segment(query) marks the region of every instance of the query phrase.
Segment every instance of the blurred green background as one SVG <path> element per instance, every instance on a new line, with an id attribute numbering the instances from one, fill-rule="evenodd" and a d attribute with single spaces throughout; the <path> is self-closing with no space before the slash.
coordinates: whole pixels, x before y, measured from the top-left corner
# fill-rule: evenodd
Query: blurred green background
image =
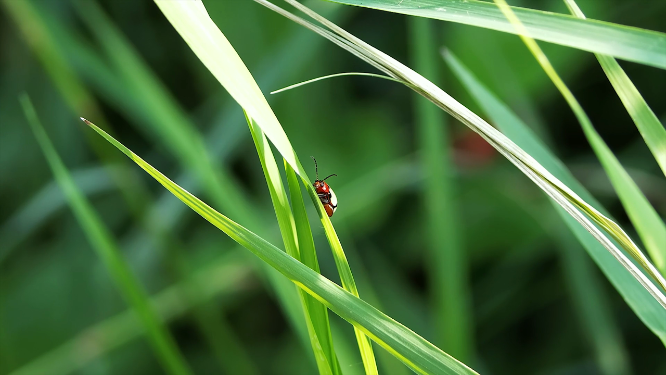
<path id="1" fill-rule="evenodd" d="M 134 152 L 229 217 L 282 247 L 260 164 L 240 108 L 198 60 L 151 1 L 2 0 L 0 16 L 0 373 L 9 373 L 38 359 L 55 374 L 55 363 L 81 374 L 146 374 L 163 372 L 137 326 L 123 312 L 128 309 L 67 205 L 26 122 L 17 97 L 26 91 L 62 158 L 113 234 L 131 267 L 149 293 L 161 296 L 158 310 L 167 317 L 170 330 L 195 373 L 309 374 L 317 371 L 310 349 L 299 337 L 251 255 L 182 204 L 78 121 L 80 115 L 111 131 Z M 309 154 L 317 157 L 321 175 L 338 174 L 328 181 L 338 194 L 339 208 L 333 220 L 364 299 L 437 345 L 425 224 L 424 189 L 413 92 L 392 82 L 365 77 L 346 77 L 323 81 L 272 96 L 268 92 L 317 76 L 348 71 L 375 72 L 371 67 L 320 37 L 249 0 L 205 0 L 210 15 L 253 73 L 306 167 Z M 664 346 L 637 318 L 560 221 L 540 190 L 477 136 L 449 117 L 446 128 L 453 169 L 450 177 L 469 307 L 469 354 L 462 360 L 480 372 L 490 374 L 527 374 L 666 373 Z M 437 44 L 453 51 L 482 81 L 530 125 L 636 240 L 636 235 L 571 111 L 518 37 L 468 26 L 432 21 Z M 666 215 L 666 181 L 592 53 L 540 43 L 603 137 L 662 216 Z M 306 3 L 360 38 L 412 67 L 408 17 L 318 1 Z M 174 152 L 167 136 L 155 129 L 191 123 L 202 136 L 214 167 L 229 175 L 229 184 L 241 197 L 234 206 L 220 208 L 181 155 Z M 666 1 L 578 1 L 589 18 L 666 32 Z M 666 71 L 631 63 L 620 63 L 659 118 L 666 119 Z M 364 372 L 350 325 L 331 314 L 336 346 L 345 374 Z M 441 60 L 439 86 L 481 116 L 479 108 Z M 321 226 L 313 225 L 323 275 L 340 282 Z M 511 1 L 511 5 L 568 13 L 561 0 Z M 595 320 L 608 332 L 608 352 L 588 325 Z M 380 360 L 380 372 L 405 373 L 396 360 Z M 615 370 L 599 366 L 598 355 L 612 355 L 618 364 Z M 133 193 L 127 197 L 118 189 L 118 179 Z"/>

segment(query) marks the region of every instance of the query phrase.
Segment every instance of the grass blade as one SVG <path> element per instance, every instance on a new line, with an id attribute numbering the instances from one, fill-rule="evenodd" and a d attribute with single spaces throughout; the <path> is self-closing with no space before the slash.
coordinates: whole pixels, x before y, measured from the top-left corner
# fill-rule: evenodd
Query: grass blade
<path id="1" fill-rule="evenodd" d="M 666 34 L 643 29 L 594 20 L 582 20 L 566 15 L 516 7 L 511 8 L 526 27 L 526 34 L 516 30 L 495 5 L 489 2 L 473 0 L 330 0 L 338 3 L 365 7 L 397 13 L 460 23 L 509 33 L 528 35 L 536 39 L 588 51 L 612 56 L 626 60 L 666 69 Z"/>
<path id="2" fill-rule="evenodd" d="M 446 61 L 456 75 L 498 128 L 528 152 L 558 178 L 586 201 L 597 207 L 603 208 L 592 196 L 573 176 L 564 165 L 543 143 L 505 104 L 500 102 L 488 89 L 483 86 L 451 52 L 446 52 L 445 57 Z M 613 285 L 636 314 L 644 323 L 652 331 L 666 344 L 666 311 L 648 293 L 632 275 L 617 262 L 613 257 L 591 234 L 578 224 L 572 217 L 559 208 L 558 212 L 566 224 Z"/>
<path id="3" fill-rule="evenodd" d="M 350 293 L 346 291 L 287 254 L 215 210 L 174 183 L 112 137 L 90 122 L 84 120 L 92 128 L 131 159 L 179 199 L 234 240 L 249 250 L 262 260 L 285 276 L 334 312 L 355 326 L 397 357 L 418 373 L 467 374 L 475 374 L 476 372 L 442 351 L 415 333 Z"/>
<path id="4" fill-rule="evenodd" d="M 434 84 L 394 59 L 357 38 L 294 0 L 284 0 L 322 24 L 329 29 L 328 31 L 286 11 L 265 0 L 254 0 L 321 35 L 392 77 L 399 79 L 407 86 L 425 97 L 460 121 L 481 136 L 501 154 L 510 161 L 573 217 L 603 245 L 666 310 L 666 297 L 663 291 L 638 268 L 595 224 L 601 228 L 626 251 L 632 254 L 640 254 L 640 250 L 619 226 L 577 195 L 568 187 L 556 178 L 533 158 L 503 134 L 454 99 Z M 651 263 L 640 264 L 663 287 L 666 283 L 662 276 L 655 270 Z"/>
<path id="5" fill-rule="evenodd" d="M 586 137 L 609 177 L 630 219 L 655 263 L 661 268 L 666 267 L 666 226 L 644 195 L 594 128 L 590 120 L 579 103 L 551 65 L 549 61 L 534 39 L 530 38 L 521 22 L 517 18 L 508 5 L 505 0 L 494 0 L 509 20 L 518 30 L 522 30 L 520 37 L 532 53 L 568 103 L 582 127 Z M 627 249 L 633 258 L 666 290 L 666 280 L 644 255 L 638 247 L 632 246 Z"/>
<path id="6" fill-rule="evenodd" d="M 441 348 L 462 361 L 468 361 L 473 354 L 472 313 L 470 307 L 467 273 L 467 263 L 465 253 L 461 243 L 460 229 L 458 225 L 456 203 L 453 197 L 455 186 L 453 164 L 451 160 L 448 129 L 444 113 L 423 97 L 417 96 L 415 102 L 416 127 L 418 136 L 418 148 L 421 152 L 421 160 L 426 178 L 423 184 L 423 205 L 426 212 L 426 221 L 430 264 L 431 290 L 430 300 L 434 309 L 436 336 Z M 437 65 L 437 46 L 435 41 L 433 24 L 431 20 L 420 18 L 410 18 L 409 29 L 412 60 L 416 69 L 434 82 L 439 81 Z"/>
<path id="7" fill-rule="evenodd" d="M 371 73 L 366 73 L 351 72 L 347 73 L 340 73 L 323 76 L 297 83 L 283 88 L 278 90 L 273 91 L 269 94 L 275 94 L 290 90 L 304 85 L 327 79 L 344 76 L 364 76 L 384 79 L 397 82 L 396 80 L 390 77 L 384 75 L 380 75 Z"/>
<path id="8" fill-rule="evenodd" d="M 663 172 L 666 176 L 666 130 L 627 75 L 614 58 L 596 53 L 596 57 L 624 105 Z M 652 213 L 645 210 L 645 205 L 648 201 L 638 198 L 633 202 L 629 203 L 632 196 L 636 194 L 638 188 L 631 182 L 627 182 L 628 187 L 621 188 L 627 195 L 625 207 L 636 202 L 637 212 L 630 216 L 656 266 L 662 274 L 666 276 L 666 228 L 656 212 Z M 585 16 L 573 0 L 564 0 L 574 16 L 585 20 Z M 620 178 L 624 180 L 629 176 L 625 173 L 620 173 Z M 642 222 L 639 226 L 634 220 L 638 220 Z M 644 212 L 646 217 L 642 218 Z"/>
<path id="9" fill-rule="evenodd" d="M 246 116 L 247 121 L 257 150 L 277 218 L 284 245 L 288 254 L 297 260 L 301 260 L 299 234 L 296 229 L 296 225 L 278 167 L 271 150 L 268 141 L 259 127 L 252 119 Z M 320 374 L 340 374 L 341 370 L 335 354 L 330 336 L 330 326 L 321 326 L 325 322 L 320 316 L 314 317 L 315 312 L 312 308 L 314 303 L 324 308 L 324 313 L 326 312 L 324 307 L 302 290 L 299 290 L 303 310 L 311 344 Z M 313 248 L 309 251 L 314 251 L 314 244 L 310 234 L 310 240 Z M 318 264 L 315 264 L 316 269 L 309 265 L 313 270 L 318 271 Z"/>
<path id="10" fill-rule="evenodd" d="M 285 160 L 303 180 L 310 196 L 317 209 L 332 250 L 343 288 L 358 297 L 358 291 L 342 247 L 329 218 L 319 200 L 287 136 L 251 74 L 227 39 L 211 19 L 201 1 L 178 2 L 161 0 L 155 0 L 158 6 L 172 25 L 204 64 L 247 113 L 261 128 Z M 377 368 L 370 340 L 360 331 L 354 328 L 365 368 L 367 374 L 377 374 Z"/>
<path id="11" fill-rule="evenodd" d="M 320 274 L 319 264 L 317 258 L 314 241 L 298 179 L 295 172 L 288 163 L 284 162 L 284 166 L 286 171 L 292 206 L 299 247 L 300 261 L 314 271 Z M 313 327 L 328 361 L 332 366 L 333 373 L 338 375 L 342 373 L 336 353 L 334 349 L 328 312 L 325 306 L 308 294 L 304 293 L 304 299 L 309 313 L 312 320 Z"/>
<path id="12" fill-rule="evenodd" d="M 147 296 L 120 253 L 112 237 L 90 204 L 78 190 L 64 164 L 60 159 L 39 121 L 36 113 L 28 97 L 24 95 L 21 99 L 21 103 L 32 129 L 57 180 L 66 194 L 72 209 L 79 223 L 84 230 L 90 242 L 102 260 L 124 298 L 140 319 L 155 353 L 166 371 L 172 374 L 189 374 L 190 370 L 167 329 L 161 322 L 147 301 Z"/>

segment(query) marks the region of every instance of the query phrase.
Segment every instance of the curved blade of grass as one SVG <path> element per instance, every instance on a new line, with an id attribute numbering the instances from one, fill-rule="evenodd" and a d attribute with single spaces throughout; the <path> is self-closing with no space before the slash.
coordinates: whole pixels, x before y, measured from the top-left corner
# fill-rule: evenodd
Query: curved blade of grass
<path id="1" fill-rule="evenodd" d="M 477 79 L 450 51 L 446 51 L 444 58 L 450 68 L 497 127 L 537 160 L 563 182 L 584 199 L 599 208 L 603 213 L 603 208 L 592 196 L 573 176 L 564 165 L 546 146 L 524 122 L 482 84 Z M 630 274 L 612 256 L 594 237 L 583 228 L 569 215 L 553 203 L 564 222 L 577 238 L 591 257 L 633 310 L 636 315 L 658 336 L 666 341 L 666 312 Z"/>
<path id="2" fill-rule="evenodd" d="M 621 263 L 662 306 L 666 309 L 666 295 L 605 235 L 594 225 L 593 221 L 630 253 L 640 252 L 633 242 L 620 227 L 582 199 L 507 137 L 454 99 L 434 84 L 394 59 L 357 38 L 294 0 L 284 0 L 322 24 L 330 30 L 326 30 L 306 21 L 265 0 L 255 0 L 255 1 L 312 30 L 394 78 L 399 79 L 407 86 L 425 97 L 460 121 L 481 136 L 501 154 L 510 161 L 587 230 Z M 654 276 L 654 266 L 648 263 L 647 272 Z M 664 281 L 656 271 L 657 281 L 663 287 Z"/>
<path id="3" fill-rule="evenodd" d="M 627 75 L 614 58 L 596 53 L 597 58 L 617 93 L 663 172 L 666 176 L 666 130 Z M 642 230 L 637 229 L 643 240 L 648 251 L 656 265 L 663 275 L 666 275 L 666 229 L 656 213 L 648 213 L 641 226 Z M 586 17 L 573 0 L 564 0 L 573 14 L 582 19 Z M 647 201 L 643 200 L 636 205 L 639 209 L 644 207 Z M 637 188 L 629 187 L 627 194 L 633 195 Z M 620 177 L 624 178 L 629 177 L 624 172 Z M 632 218 L 632 222 L 637 215 L 641 212 L 636 212 Z M 644 238 L 649 231 L 650 235 Z"/>
<path id="4" fill-rule="evenodd" d="M 666 69 L 666 34 L 643 29 L 594 20 L 582 20 L 566 15 L 516 7 L 511 7 L 526 28 L 526 32 L 533 38 L 596 53 L 599 53 L 660 68 Z M 329 0 L 342 4 L 359 6 L 397 13 L 460 23 L 509 33 L 520 34 L 506 19 L 495 5 L 489 2 L 473 0 Z"/>
<path id="5" fill-rule="evenodd" d="M 444 113 L 423 97 L 415 96 L 415 112 L 418 146 L 425 176 L 422 193 L 428 237 L 429 258 L 430 298 L 434 312 L 437 342 L 441 348 L 462 361 L 466 361 L 473 356 L 472 312 L 470 310 L 466 255 L 461 243 L 460 229 L 458 225 L 456 203 L 453 196 L 456 183 L 453 177 L 455 173 L 449 152 L 450 148 L 447 123 Z M 412 60 L 416 69 L 435 82 L 440 81 L 437 66 L 437 48 L 434 36 L 433 20 L 420 18 L 410 18 L 408 25 Z"/>
<path id="6" fill-rule="evenodd" d="M 319 264 L 317 258 L 314 241 L 298 179 L 295 172 L 288 163 L 284 162 L 293 210 L 293 213 L 297 235 L 300 257 L 300 261 L 314 271 L 320 273 Z M 332 364 L 332 369 L 334 374 L 340 374 L 342 373 L 333 342 L 327 308 L 313 297 L 304 293 L 304 298 L 308 312 L 311 317 L 314 329 L 324 352 L 327 356 L 328 362 Z"/>
<path id="7" fill-rule="evenodd" d="M 354 295 L 359 296 L 350 268 L 339 240 L 328 217 L 295 153 L 286 134 L 249 71 L 227 39 L 211 19 L 201 1 L 179 1 L 155 0 L 157 5 L 172 25 L 203 63 L 247 113 L 261 128 L 285 160 L 303 180 L 310 196 L 318 211 L 326 234 L 330 244 L 343 287 Z M 359 330 L 355 328 L 355 332 L 365 369 L 367 374 L 377 374 L 377 368 L 370 340 Z"/>
<path id="8" fill-rule="evenodd" d="M 139 337 L 142 333 L 142 326 L 133 310 L 126 310 L 89 327 L 73 338 L 49 351 L 10 373 L 10 375 L 30 375 L 37 374 L 64 375 L 77 371 L 113 350 Z M 162 321 L 167 322 L 180 317 L 197 305 L 203 303 L 217 295 L 232 295 L 240 289 L 245 290 L 248 285 L 247 280 L 251 273 L 240 253 L 236 252 L 223 255 L 193 274 L 189 278 L 169 287 L 150 297 L 150 304 Z M 91 338 L 95 338 L 95 350 L 81 350 L 82 347 L 89 347 Z"/>
<path id="9" fill-rule="evenodd" d="M 155 353 L 166 371 L 171 374 L 189 374 L 190 371 L 174 340 L 167 329 L 161 322 L 147 301 L 147 295 L 121 255 L 110 233 L 89 203 L 75 185 L 66 167 L 60 158 L 40 123 L 36 113 L 28 97 L 24 94 L 20 99 L 26 116 L 58 183 L 66 194 L 71 207 L 79 223 L 84 230 L 92 246 L 97 252 L 113 279 L 120 292 L 139 318 Z"/>
<path id="10" fill-rule="evenodd" d="M 257 150 L 277 218 L 284 245 L 287 253 L 295 259 L 301 260 L 300 244 L 295 221 L 279 171 L 269 144 L 260 127 L 246 114 L 246 118 Z M 321 319 L 321 316 L 313 316 L 317 313 L 313 308 L 314 303 L 326 313 L 325 307 L 319 303 L 301 289 L 299 289 L 299 293 L 312 348 L 320 374 L 340 374 L 341 370 L 334 351 L 330 334 L 330 326 L 322 324 L 328 323 L 328 319 Z"/>
<path id="11" fill-rule="evenodd" d="M 525 28 L 509 7 L 505 0 L 494 0 L 509 20 L 520 32 L 520 37 L 559 90 L 571 108 L 582 127 L 586 137 L 605 170 L 619 197 L 630 219 L 644 243 L 646 248 L 659 268 L 666 267 L 666 226 L 649 202 L 595 129 L 585 112 L 566 85 L 558 75 L 549 61 L 534 39 L 530 38 Z M 638 247 L 632 246 L 627 249 L 632 257 L 666 290 L 666 280 L 645 256 Z"/>
<path id="12" fill-rule="evenodd" d="M 348 72 L 350 73 L 341 73 L 328 75 L 312 79 L 291 85 L 275 91 L 273 91 L 269 94 L 276 94 L 282 92 L 302 86 L 311 83 L 331 78 L 339 77 L 344 76 L 365 76 L 385 79 L 397 82 L 400 82 L 389 76 L 370 73 Z"/>
<path id="13" fill-rule="evenodd" d="M 329 280 L 258 236 L 218 212 L 174 183 L 139 157 L 101 129 L 84 119 L 89 126 L 125 154 L 173 194 L 205 219 L 227 234 L 231 238 L 246 248 L 341 317 L 352 324 L 402 361 L 416 372 L 424 374 L 477 374 L 473 370 L 442 351 L 415 333 Z"/>

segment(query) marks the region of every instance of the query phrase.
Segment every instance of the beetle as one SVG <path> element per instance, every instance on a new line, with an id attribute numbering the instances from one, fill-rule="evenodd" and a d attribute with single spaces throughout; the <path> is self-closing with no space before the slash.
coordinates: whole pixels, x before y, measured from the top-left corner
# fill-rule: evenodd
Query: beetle
<path id="1" fill-rule="evenodd" d="M 332 217 L 337 208 L 337 198 L 335 194 L 328 184 L 324 181 L 333 176 L 337 176 L 336 174 L 332 174 L 328 176 L 322 180 L 319 180 L 318 175 L 318 170 L 317 163 L 315 158 L 311 156 L 315 164 L 317 180 L 312 184 L 320 200 L 323 205 L 325 210 L 329 217 Z"/>

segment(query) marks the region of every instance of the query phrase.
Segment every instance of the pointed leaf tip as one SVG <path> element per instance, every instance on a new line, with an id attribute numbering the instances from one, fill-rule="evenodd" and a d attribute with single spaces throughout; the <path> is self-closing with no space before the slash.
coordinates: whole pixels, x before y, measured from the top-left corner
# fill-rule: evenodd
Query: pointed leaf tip
<path id="1" fill-rule="evenodd" d="M 86 119 L 82 117 L 80 117 L 81 120 L 88 125 L 92 125 L 92 123 Z"/>

